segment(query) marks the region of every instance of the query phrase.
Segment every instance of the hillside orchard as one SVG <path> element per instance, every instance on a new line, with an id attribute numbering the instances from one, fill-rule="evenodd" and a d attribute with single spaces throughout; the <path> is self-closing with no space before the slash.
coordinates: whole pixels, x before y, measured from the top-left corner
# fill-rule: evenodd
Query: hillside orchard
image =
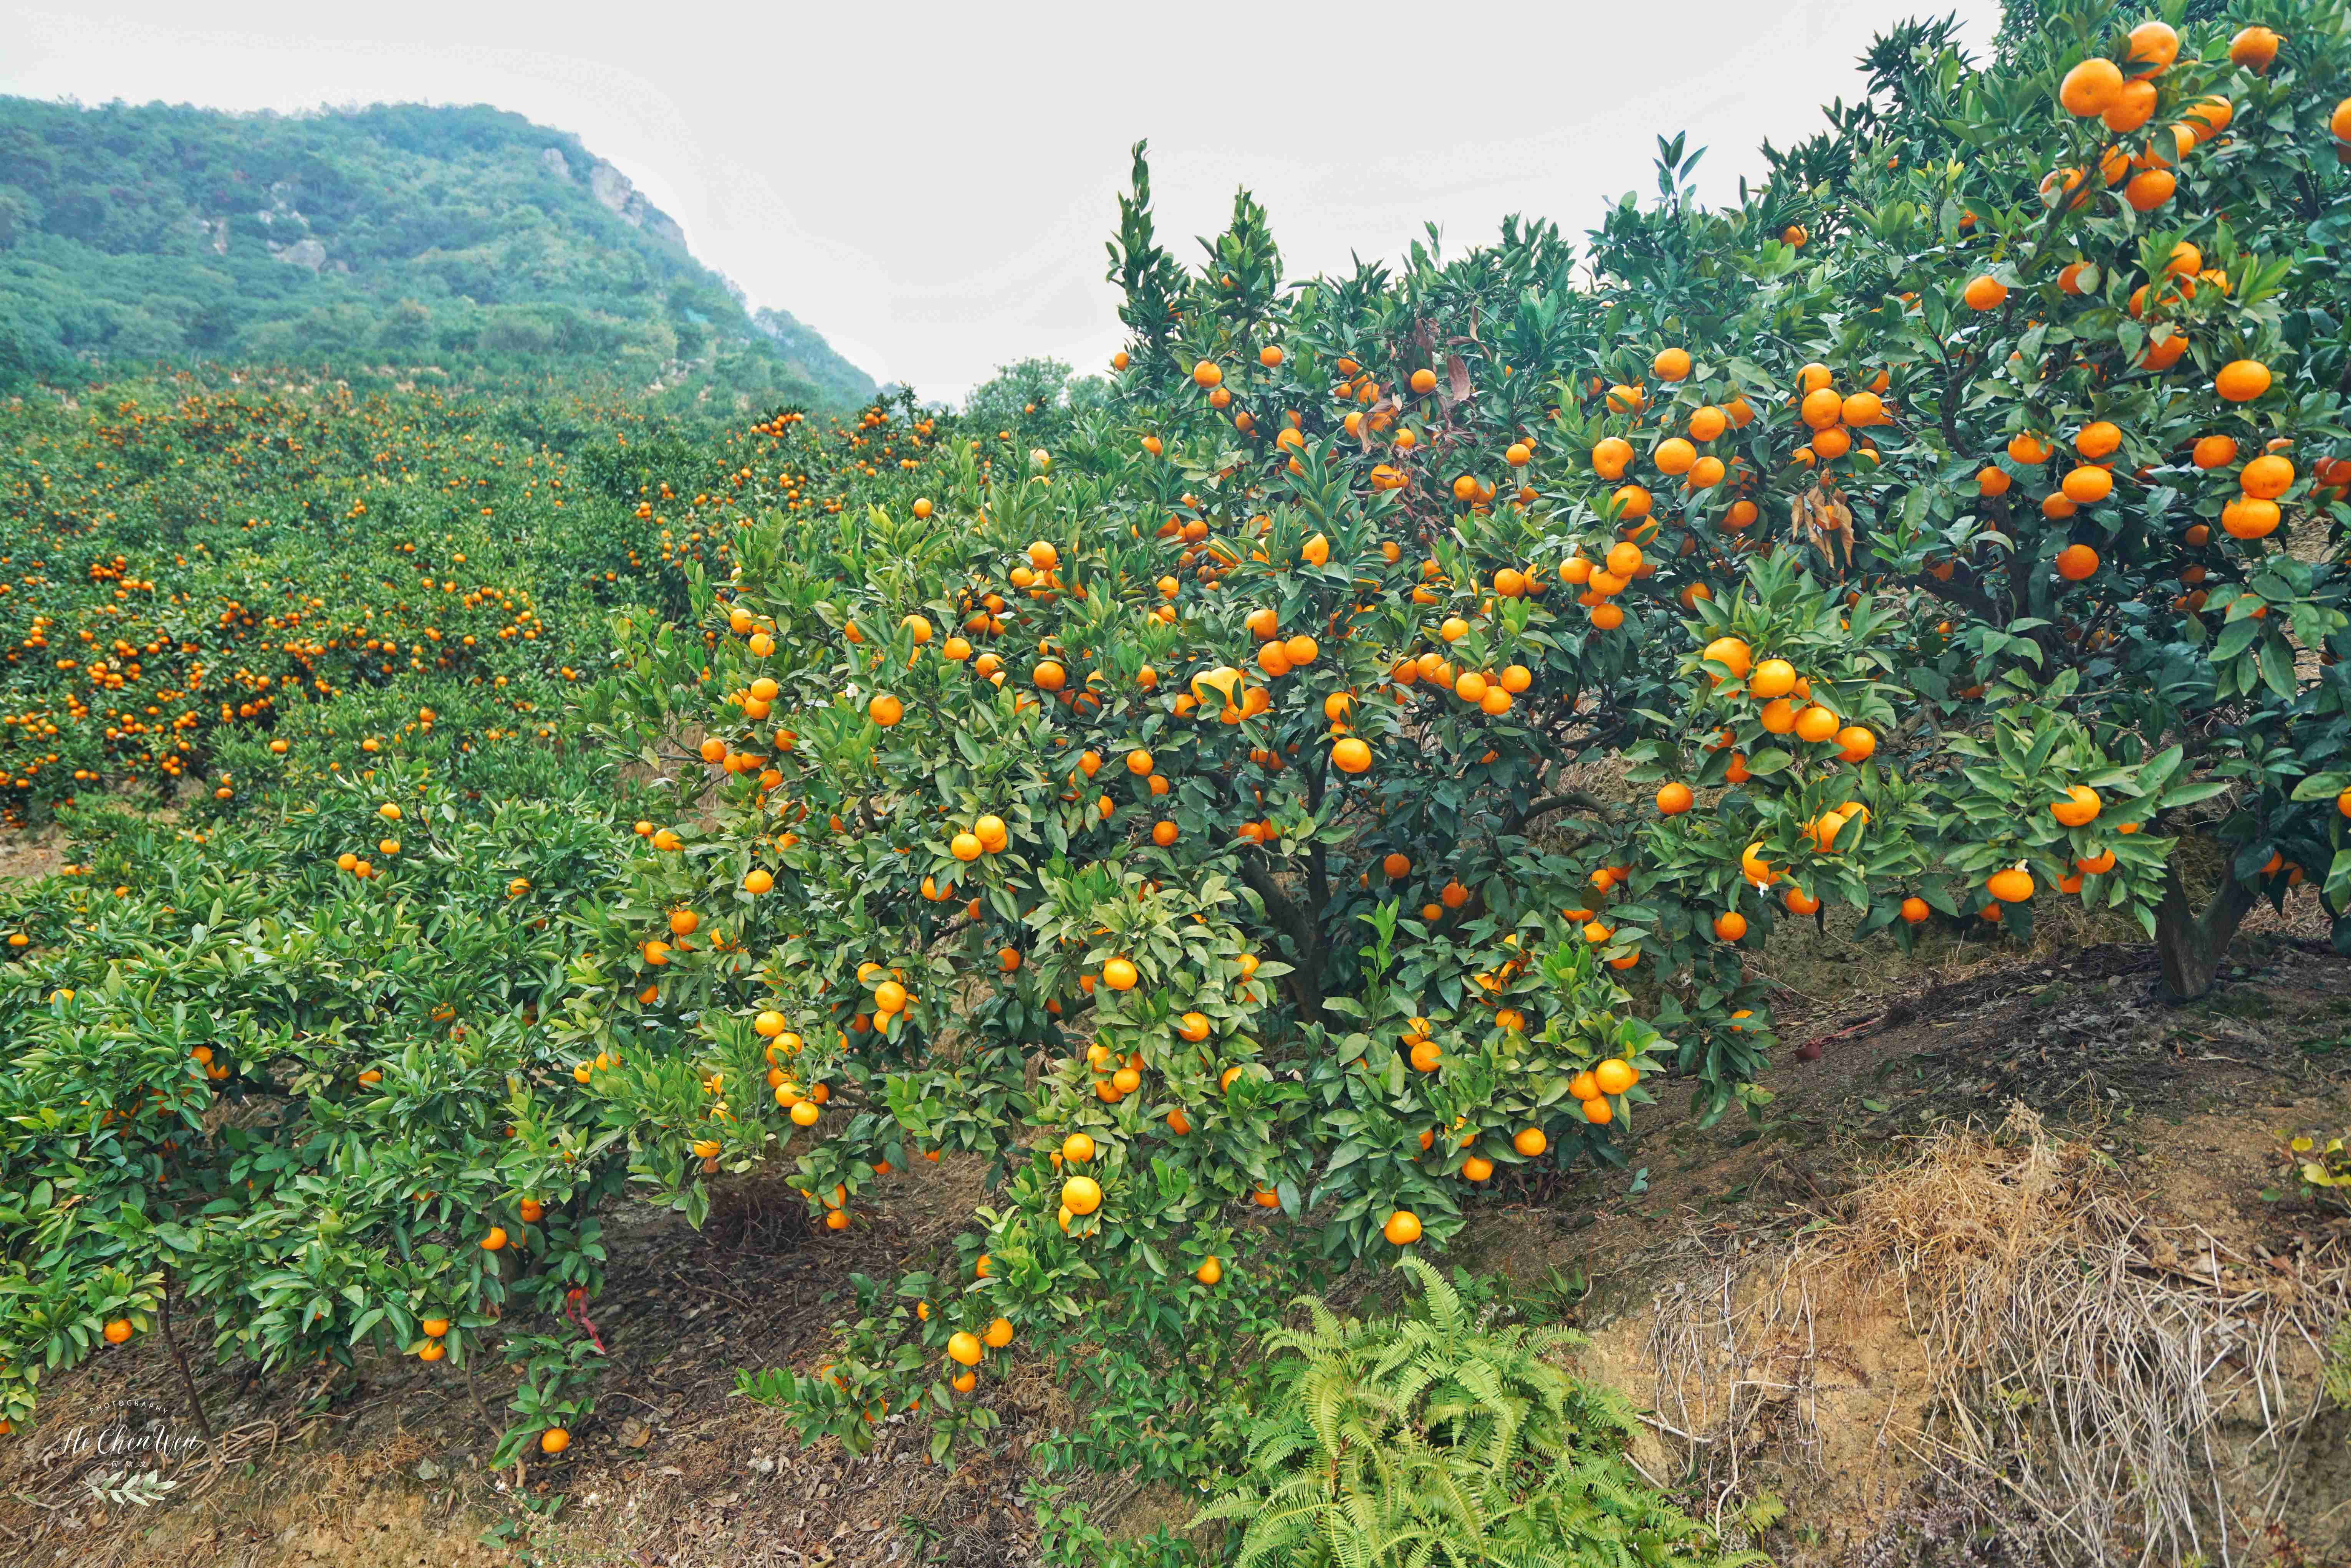
<path id="1" fill-rule="evenodd" d="M 849 1230 L 914 1160 L 977 1158 L 997 1185 L 934 1270 L 860 1286 L 827 1364 L 746 1375 L 745 1388 L 854 1447 L 916 1401 L 940 1454 L 992 1424 L 987 1388 L 1007 1357 L 1041 1356 L 1090 1396 L 1070 1458 L 1194 1484 L 1217 1472 L 1217 1435 L 1192 1420 L 1306 1278 L 1439 1249 L 1489 1197 L 1580 1159 L 1619 1165 L 1647 1106 L 1671 1092 L 1708 1121 L 1767 1099 L 1755 1082 L 1780 1042 L 1753 953 L 1789 920 L 1903 946 L 1992 928 L 2021 939 L 2059 902 L 2138 922 L 2177 995 L 2199 994 L 2254 905 L 2317 897 L 2351 951 L 2351 728 L 2344 695 L 2351 35 L 2338 7 L 2288 1 L 2197 24 L 2058 5 L 1977 69 L 1938 24 L 1899 26 L 1870 49 L 1868 94 L 1723 209 L 1698 205 L 1684 143 L 1661 141 L 1654 197 L 1614 204 L 1584 246 L 1514 218 L 1493 245 L 1290 283 L 1267 215 L 1245 192 L 1196 268 L 1160 244 L 1141 148 L 1110 257 L 1131 335 L 1102 400 L 1018 406 L 1000 427 L 877 405 L 846 429 L 778 412 L 717 448 L 614 460 L 607 490 L 633 548 L 566 630 L 578 656 L 522 656 L 581 808 L 499 793 L 413 736 L 369 778 L 307 663 L 275 720 L 219 719 L 216 768 L 276 799 L 274 826 L 221 799 L 223 848 L 145 830 L 181 885 L 111 910 L 92 881 L 44 883 L 0 1020 L 25 1047 L 0 1158 L 11 1195 L 0 1398 L 29 1416 L 33 1370 L 79 1359 L 108 1318 L 142 1333 L 172 1289 L 232 1353 L 290 1361 L 366 1343 L 434 1355 L 497 1341 L 506 1301 L 578 1317 L 599 1282 L 596 1204 L 628 1186 L 701 1217 L 712 1179 L 782 1161 L 820 1226 Z M 321 951 L 312 997 L 261 1004 L 244 955 L 296 941 L 258 872 L 291 878 L 340 943 L 415 921 L 476 956 L 432 978 L 356 980 Z M 547 1336 L 509 1448 L 589 1410 L 578 1340 Z M 271 723 L 325 760 L 281 776 L 258 747 Z M 470 654 L 408 658 L 481 705 Z M 470 634 L 523 626 L 508 591 Z M 444 540 L 417 564 L 463 586 Z"/>

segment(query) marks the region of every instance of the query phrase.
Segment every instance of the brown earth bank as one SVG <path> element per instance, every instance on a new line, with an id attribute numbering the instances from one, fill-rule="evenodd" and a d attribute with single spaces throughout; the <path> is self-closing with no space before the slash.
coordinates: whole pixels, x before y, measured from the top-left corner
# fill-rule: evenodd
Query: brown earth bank
<path id="1" fill-rule="evenodd" d="M 1645 1413 L 1635 1462 L 1729 1537 L 1799 1564 L 2351 1563 L 2351 1417 L 2323 1388 L 2351 1287 L 2351 1221 L 2303 1202 L 2279 1135 L 2351 1125 L 2351 964 L 2273 915 L 2252 925 L 2213 994 L 2187 1006 L 2161 999 L 2151 949 L 2088 929 L 2047 934 L 2027 956 L 1980 943 L 1865 969 L 1834 933 L 1784 935 L 1760 961 L 1782 983 L 1783 1050 L 1761 1118 L 1700 1127 L 1670 1103 L 1649 1111 L 1625 1170 L 1558 1176 L 1497 1197 L 1446 1260 L 1506 1278 L 1520 1312 L 1573 1322 L 1591 1337 L 1578 1370 L 1625 1391 Z M 868 1455 L 798 1441 L 782 1414 L 733 1396 L 738 1369 L 820 1363 L 852 1277 L 922 1266 L 985 1196 L 979 1167 L 951 1162 L 906 1173 L 857 1229 L 811 1229 L 797 1197 L 773 1177 L 726 1186 L 700 1234 L 666 1211 L 621 1207 L 609 1218 L 610 1281 L 593 1318 L 614 1359 L 595 1415 L 562 1461 L 487 1470 L 507 1391 L 499 1371 L 373 1359 L 332 1374 L 257 1378 L 191 1360 L 216 1437 L 202 1439 L 161 1336 L 150 1335 L 46 1386 L 39 1427 L 0 1441 L 0 1563 L 35 1565 L 611 1563 L 658 1565 L 1026 1563 L 1039 1560 L 1032 1447 L 1075 1414 L 1062 1389 L 1031 1368 L 995 1385 L 1001 1427 L 986 1450 L 935 1468 L 923 1429 L 894 1415 Z M 1183 1499 L 1099 1476 L 1065 1491 L 1119 1535 L 1188 1518 Z"/>

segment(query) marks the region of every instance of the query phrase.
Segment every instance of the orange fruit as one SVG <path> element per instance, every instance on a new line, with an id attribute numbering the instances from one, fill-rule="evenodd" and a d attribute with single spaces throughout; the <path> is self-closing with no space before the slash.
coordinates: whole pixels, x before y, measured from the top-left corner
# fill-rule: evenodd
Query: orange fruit
<path id="1" fill-rule="evenodd" d="M 1747 675 L 1750 667 L 1751 651 L 1743 640 L 1735 637 L 1724 636 L 1708 643 L 1703 652 L 1703 658 L 1708 662 L 1721 665 L 1729 672 L 1730 679 L 1741 679 Z"/>
<path id="2" fill-rule="evenodd" d="M 2126 82 L 2100 117 L 2108 130 L 2118 134 L 2126 134 L 2138 130 L 2151 119 L 2157 103 L 2157 93 L 2153 81 L 2140 79 Z"/>
<path id="3" fill-rule="evenodd" d="M 2095 572 L 2100 563 L 2097 552 L 2087 545 L 2075 543 L 2060 551 L 2056 560 L 2058 574 L 2069 582 L 2085 580 Z"/>
<path id="4" fill-rule="evenodd" d="M 2053 803 L 2050 809 L 2058 822 L 2068 827 L 2082 827 L 2095 820 L 2102 809 L 2102 801 L 2095 790 L 2085 786 L 2076 785 L 2069 788 L 2066 800 Z"/>
<path id="5" fill-rule="evenodd" d="M 2241 486 L 2246 495 L 2259 499 L 2271 500 L 2283 495 L 2293 485 L 2296 474 L 2292 463 L 2282 455 L 2272 453 L 2256 457 L 2245 465 L 2240 475 Z"/>
<path id="6" fill-rule="evenodd" d="M 2252 26 L 2241 30 L 2231 38 L 2229 48 L 2229 57 L 2232 63 L 2258 72 L 2264 71 L 2276 58 L 2282 41 L 2278 34 L 2266 26 Z"/>
<path id="7" fill-rule="evenodd" d="M 2180 46 L 2179 36 L 2171 26 L 2158 19 L 2148 19 L 2135 26 L 2128 35 L 2127 58 L 2135 75 L 2147 76 L 2161 74 L 2177 59 Z"/>
<path id="8" fill-rule="evenodd" d="M 2178 178 L 2168 169 L 2147 169 L 2134 174 L 2125 185 L 2125 199 L 2137 212 L 2148 212 L 2168 202 L 2177 191 Z"/>
<path id="9" fill-rule="evenodd" d="M 1422 1225 L 1417 1216 L 1408 1210 L 1397 1209 L 1393 1212 L 1383 1226 L 1383 1235 L 1391 1244 L 1400 1247 L 1409 1245 L 1418 1240 L 1422 1234 Z"/>
<path id="10" fill-rule="evenodd" d="M 1836 716 L 1831 710 L 1819 705 L 1810 705 L 1798 713 L 1793 731 L 1801 740 L 1815 744 L 1828 741 L 1834 737 L 1839 728 Z"/>
<path id="11" fill-rule="evenodd" d="M 1656 790 L 1656 804 L 1660 813 L 1668 816 L 1677 815 L 1688 811 L 1694 804 L 1694 797 L 1688 787 L 1678 781 L 1670 781 Z"/>
<path id="12" fill-rule="evenodd" d="M 1749 927 L 1744 916 L 1734 910 L 1718 916 L 1713 923 L 1713 929 L 1718 938 L 1727 942 L 1737 942 L 1743 938 Z"/>
<path id="13" fill-rule="evenodd" d="M 2207 469 L 2223 466 L 2234 461 L 2237 455 L 2237 443 L 2227 435 L 2212 434 L 2200 437 L 2193 447 L 2192 459 L 2197 467 Z"/>
<path id="14" fill-rule="evenodd" d="M 2250 539 L 2263 538 L 2276 529 L 2281 520 L 2280 509 L 2273 501 L 2248 496 L 2241 496 L 2222 508 L 2222 529 L 2234 538 Z"/>
<path id="15" fill-rule="evenodd" d="M 2272 382 L 2272 375 L 2266 364 L 2252 360 L 2238 360 L 2224 365 L 2216 375 L 2213 383 L 2215 392 L 2225 401 L 2241 403 L 2258 398 L 2267 392 Z"/>
<path id="16" fill-rule="evenodd" d="M 2099 57 L 2082 61 L 2070 69 L 2060 83 L 2059 101 L 2068 113 L 2082 118 L 2103 114 L 2119 94 L 2125 80 L 2122 71 L 2113 61 Z"/>
<path id="17" fill-rule="evenodd" d="M 2031 899 L 2035 890 L 2035 884 L 2030 873 L 2020 865 L 1998 872 L 1988 879 L 1986 888 L 1993 898 L 2002 903 L 2019 903 Z"/>
<path id="18" fill-rule="evenodd" d="M 1978 311 L 1989 311 L 2001 306 L 2007 298 L 2008 289 L 2005 284 L 1988 275 L 1980 275 L 1968 283 L 1963 291 L 1963 299 L 1968 306 Z M 1807 423 L 1811 422 L 1807 410 Z"/>

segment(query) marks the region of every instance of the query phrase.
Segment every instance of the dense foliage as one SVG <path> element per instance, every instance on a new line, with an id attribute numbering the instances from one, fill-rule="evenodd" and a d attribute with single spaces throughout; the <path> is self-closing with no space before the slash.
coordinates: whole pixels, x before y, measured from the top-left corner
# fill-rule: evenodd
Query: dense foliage
<path id="1" fill-rule="evenodd" d="M 1106 387 L 1036 361 L 954 418 L 892 400 L 826 426 L 789 408 L 720 433 L 580 413 L 183 387 L 14 407 L 9 500 L 29 525 L 27 559 L 11 557 L 1 759 L 20 816 L 63 808 L 83 848 L 73 872 L 0 904 L 16 940 L 0 1020 L 0 1400 L 176 1303 L 225 1354 L 308 1359 L 370 1344 L 460 1360 L 495 1343 L 529 1369 L 505 1454 L 590 1413 L 593 1338 L 507 1331 L 509 1303 L 578 1323 L 598 1286 L 597 1206 L 625 1186 L 700 1220 L 713 1179 L 785 1162 L 815 1226 L 849 1229 L 877 1190 L 919 1159 L 967 1157 L 991 1178 L 988 1200 L 932 1268 L 856 1281 L 835 1354 L 743 1386 L 852 1449 L 887 1412 L 917 1410 L 943 1457 L 991 1427 L 990 1356 L 1034 1356 L 1088 1395 L 1050 1465 L 1091 1465 L 1208 1490 L 1252 1464 L 1258 1500 L 1360 1526 L 1367 1553 L 1416 1531 L 1583 1530 L 1651 1561 L 1707 1548 L 1622 1485 L 1598 1406 L 1451 1308 L 1397 1340 L 1440 1384 L 1326 1324 L 1252 1439 L 1215 1413 L 1301 1283 L 1444 1244 L 1495 1197 L 1579 1159 L 1621 1162 L 1632 1123 L 1670 1084 L 1704 1121 L 1768 1098 L 1754 1082 L 1777 1044 L 1750 956 L 1783 920 L 1896 942 L 2027 933 L 2054 899 L 2138 921 L 2184 995 L 2257 899 L 2319 898 L 2351 938 L 2351 716 L 2342 656 L 2351 27 L 2336 5 L 2275 0 L 2260 17 L 2118 18 L 2100 5 L 2050 4 L 1980 69 L 1946 26 L 1900 26 L 1865 58 L 1870 89 L 1733 206 L 1702 208 L 1688 193 L 1695 153 L 1661 143 L 1656 199 L 1614 207 L 1581 250 L 1541 223 L 1507 221 L 1496 245 L 1285 278 L 1268 215 L 1248 193 L 1187 269 L 1159 243 L 1140 149 L 1111 252 L 1130 345 Z M 1343 1499 L 1301 1444 L 1408 1451 L 1462 1494 L 1449 1527 L 1411 1485 L 1364 1477 Z M 1497 1414 L 1415 1402 L 1505 1372 L 1566 1458 L 1523 1469 Z M 134 780 L 189 808 L 170 830 L 63 803 L 78 789 Z"/>
<path id="2" fill-rule="evenodd" d="M 1230 1521 L 1242 1532 L 1234 1563 L 1316 1568 L 1322 1564 L 1521 1568 L 1609 1562 L 1761 1563 L 1760 1554 L 1716 1555 L 1706 1550 L 1707 1532 L 1678 1511 L 1663 1504 L 1621 1457 L 1633 1419 L 1606 1392 L 1574 1383 L 1551 1358 L 1578 1340 L 1564 1331 L 1495 1326 L 1424 1260 L 1408 1255 L 1399 1263 L 1422 1291 L 1402 1318 L 1367 1322 L 1340 1318 L 1320 1301 L 1308 1300 L 1309 1327 L 1269 1333 L 1262 1412 L 1249 1427 L 1243 1465 L 1202 1517 Z"/>
<path id="3" fill-rule="evenodd" d="M 854 1446 L 878 1412 L 918 1397 L 943 1438 L 987 1418 L 954 1337 L 1000 1320 L 1038 1354 L 1178 1378 L 1196 1344 L 1244 1331 L 1270 1232 L 1344 1261 L 1445 1239 L 1521 1167 L 1620 1158 L 1628 1118 L 1671 1076 L 1709 1118 L 1745 1102 L 1776 1040 L 1749 951 L 1791 916 L 1907 944 L 1990 924 L 2021 936 L 2053 898 L 2124 913 L 2154 935 L 2176 990 L 2199 991 L 2244 911 L 2313 883 L 2346 931 L 2343 544 L 2346 179 L 2351 45 L 2333 7 L 2279 8 L 2274 30 L 2132 18 L 2053 5 L 2011 57 L 1974 69 L 1935 24 L 1896 29 L 1867 57 L 1873 91 L 1729 210 L 1699 207 L 1680 142 L 1662 145 L 1656 201 L 1615 207 L 1581 256 L 1549 225 L 1510 220 L 1496 246 L 1289 283 L 1265 212 L 1244 192 L 1196 270 L 1159 245 L 1142 157 L 1110 256 L 1133 331 L 1106 411 L 1080 413 L 1058 444 L 977 432 L 891 506 L 753 524 L 728 574 L 695 581 L 690 623 L 630 630 L 624 674 L 587 699 L 599 727 L 682 776 L 568 1020 L 586 1055 L 695 1037 L 722 1169 L 794 1152 L 810 1204 L 835 1225 L 913 1152 L 977 1150 L 1004 1176 L 949 1277 L 926 1272 L 868 1292 L 832 1366 L 754 1385 Z M 1199 1458 L 1127 1427 L 1098 1434 L 1117 1461 L 1196 1477 Z M 642 1066 L 592 1077 L 597 1092 L 649 1105 Z M 2220 850 L 2218 879 L 2189 872 L 2188 842 Z M 673 943 L 681 913 L 726 942 Z M 1640 795 L 1592 789 L 1612 768 Z"/>
<path id="4" fill-rule="evenodd" d="M 676 225 L 573 137 L 490 109 L 397 105 L 291 117 L 117 104 L 92 109 L 0 97 L 0 389 L 26 377 L 75 373 L 88 361 L 213 361 L 329 366 L 340 373 L 579 388 L 666 386 L 681 403 L 705 392 L 842 407 L 872 395 L 872 382 L 788 313 L 748 315 L 726 281 L 693 259 Z"/>
<path id="5" fill-rule="evenodd" d="M 356 398 L 340 386 L 190 377 L 27 394 L 0 406 L 9 546 L 0 553 L 0 809 L 20 827 L 58 818 L 71 834 L 58 874 L 0 892 L 0 1422 L 26 1419 L 40 1374 L 176 1317 L 179 1348 L 272 1366 L 398 1349 L 452 1363 L 502 1351 L 526 1369 L 509 1449 L 580 1414 L 596 1358 L 581 1317 L 601 1280 L 598 1206 L 632 1178 L 671 1186 L 688 1152 L 587 1095 L 546 1021 L 575 980 L 582 923 L 620 883 L 641 792 L 583 732 L 573 695 L 611 660 L 611 615 L 682 616 L 690 568 L 728 559 L 745 437 L 593 403 L 526 404 L 413 393 Z M 820 514 L 868 482 L 864 433 L 782 413 L 819 463 L 784 508 Z"/>

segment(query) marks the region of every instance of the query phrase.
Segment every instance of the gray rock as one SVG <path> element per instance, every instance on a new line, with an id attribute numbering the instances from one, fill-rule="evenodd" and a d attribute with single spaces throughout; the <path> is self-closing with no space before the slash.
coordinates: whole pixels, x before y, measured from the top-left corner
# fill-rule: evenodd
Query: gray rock
<path id="1" fill-rule="evenodd" d="M 327 262 L 327 253 L 324 245 L 314 238 L 307 238 L 284 246 L 272 245 L 270 248 L 274 257 L 283 263 L 303 267 L 316 274 Z"/>
<path id="2" fill-rule="evenodd" d="M 572 177 L 570 167 L 563 152 L 559 148 L 549 147 L 543 150 L 540 160 L 544 167 L 557 178 L 569 183 Z"/>

